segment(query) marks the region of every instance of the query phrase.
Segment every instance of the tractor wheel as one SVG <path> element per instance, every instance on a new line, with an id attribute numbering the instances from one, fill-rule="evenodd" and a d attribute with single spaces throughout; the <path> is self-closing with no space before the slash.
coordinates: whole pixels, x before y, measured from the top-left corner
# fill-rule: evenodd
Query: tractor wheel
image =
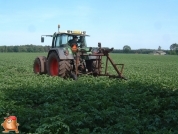
<path id="1" fill-rule="evenodd" d="M 46 60 L 47 60 L 45 56 L 41 56 L 37 57 L 34 61 L 33 68 L 33 72 L 36 74 L 46 74 L 47 73 L 46 68 Z"/>
<path id="2" fill-rule="evenodd" d="M 72 71 L 70 76 L 73 80 L 77 80 L 77 75 L 74 73 Z"/>
<path id="3" fill-rule="evenodd" d="M 52 52 L 49 56 L 47 64 L 47 69 L 48 75 L 53 76 L 59 76 L 63 78 L 65 78 L 69 76 L 69 73 L 71 69 L 69 61 L 65 60 L 60 60 L 58 56 L 55 52 Z"/>
<path id="4" fill-rule="evenodd" d="M 101 72 L 102 68 L 101 68 L 100 69 L 99 71 L 98 64 L 100 64 L 100 68 L 101 67 L 103 67 L 101 65 L 102 65 L 101 62 L 99 62 L 95 60 L 92 62 L 92 69 L 94 76 L 98 76 L 96 75 L 101 74 Z"/>
<path id="5" fill-rule="evenodd" d="M 93 72 L 94 75 L 99 75 L 97 74 L 101 73 L 101 69 L 99 73 L 98 65 L 98 62 L 95 60 L 87 60 L 86 63 L 87 68 L 89 72 Z M 100 63 L 100 65 L 101 65 L 101 64 Z"/>

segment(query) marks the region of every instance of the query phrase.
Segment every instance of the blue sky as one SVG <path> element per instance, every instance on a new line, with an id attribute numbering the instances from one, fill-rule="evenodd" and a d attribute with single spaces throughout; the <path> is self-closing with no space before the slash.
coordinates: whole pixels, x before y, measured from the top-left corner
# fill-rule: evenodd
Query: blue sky
<path id="1" fill-rule="evenodd" d="M 51 37 L 46 38 L 44 43 L 40 42 L 41 35 L 48 34 L 52 34 L 58 31 L 57 27 L 59 23 L 61 27 L 60 31 L 69 30 L 80 30 L 85 31 L 91 36 L 87 38 L 88 46 L 95 47 L 99 41 L 105 47 L 113 47 L 116 49 L 122 49 L 124 45 L 129 45 L 133 49 L 147 48 L 148 49 L 157 49 L 160 45 L 162 49 L 169 49 L 170 45 L 174 43 L 178 43 L 178 8 L 177 10 L 178 0 L 109 0 L 71 0 L 24 0 L 0 0 L 0 45 L 23 45 L 27 44 L 42 45 L 51 45 Z"/>

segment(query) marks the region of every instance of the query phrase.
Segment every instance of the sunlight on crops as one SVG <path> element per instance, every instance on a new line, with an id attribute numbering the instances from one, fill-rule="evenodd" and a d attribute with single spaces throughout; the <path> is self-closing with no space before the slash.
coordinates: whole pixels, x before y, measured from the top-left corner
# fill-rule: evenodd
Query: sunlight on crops
<path id="1" fill-rule="evenodd" d="M 127 79 L 128 77 L 128 82 L 131 81 L 137 81 L 147 83 L 157 83 L 162 84 L 165 86 L 169 86 L 172 88 L 176 88 L 178 85 L 178 72 L 178 67 L 177 56 L 167 56 L 169 55 L 164 56 L 152 55 L 130 54 L 126 55 L 127 54 L 110 54 L 110 55 L 115 63 L 123 63 L 124 65 L 124 69 L 123 74 Z M 52 83 L 55 81 L 64 81 L 60 78 L 56 78 L 52 79 L 51 77 L 43 76 L 38 76 L 33 73 L 33 62 L 36 57 L 42 55 L 46 56 L 48 54 L 46 53 L 1 53 L 0 56 L 0 67 L 1 73 L 0 71 L 1 79 L 1 88 L 6 88 L 4 87 L 10 86 L 14 87 L 16 85 L 20 84 L 24 84 L 23 81 L 27 81 L 31 83 L 36 83 L 36 80 L 41 79 L 39 80 L 46 81 L 51 81 Z M 111 74 L 117 74 L 111 64 L 108 64 L 108 72 Z M 105 58 L 103 58 L 104 65 L 102 66 L 104 67 L 105 63 Z M 107 76 L 104 80 L 108 80 Z M 103 67 L 103 72 L 105 71 L 105 67 L 104 69 Z M 118 68 L 121 69 L 120 65 Z M 15 85 L 13 84 L 16 83 Z"/>

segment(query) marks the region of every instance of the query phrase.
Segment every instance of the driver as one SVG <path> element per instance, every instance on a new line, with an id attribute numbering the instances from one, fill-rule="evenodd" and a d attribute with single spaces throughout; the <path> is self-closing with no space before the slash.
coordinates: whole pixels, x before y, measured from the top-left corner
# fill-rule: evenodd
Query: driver
<path id="1" fill-rule="evenodd" d="M 72 48 L 72 46 L 73 44 L 77 44 L 78 41 L 78 37 L 77 36 L 73 36 L 73 39 L 69 40 L 69 43 Z"/>
<path id="2" fill-rule="evenodd" d="M 78 37 L 77 36 L 73 36 L 73 39 L 69 41 L 69 43 L 73 51 L 77 51 L 78 46 L 77 41 L 78 43 Z"/>

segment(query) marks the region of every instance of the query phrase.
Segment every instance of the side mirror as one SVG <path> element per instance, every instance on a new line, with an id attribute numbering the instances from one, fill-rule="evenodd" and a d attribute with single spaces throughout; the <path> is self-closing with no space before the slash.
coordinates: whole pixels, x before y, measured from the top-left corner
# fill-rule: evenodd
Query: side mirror
<path id="1" fill-rule="evenodd" d="M 101 48 L 101 44 L 102 43 L 98 42 L 98 47 Z"/>
<path id="2" fill-rule="evenodd" d="M 41 42 L 44 42 L 44 37 L 41 37 Z"/>

